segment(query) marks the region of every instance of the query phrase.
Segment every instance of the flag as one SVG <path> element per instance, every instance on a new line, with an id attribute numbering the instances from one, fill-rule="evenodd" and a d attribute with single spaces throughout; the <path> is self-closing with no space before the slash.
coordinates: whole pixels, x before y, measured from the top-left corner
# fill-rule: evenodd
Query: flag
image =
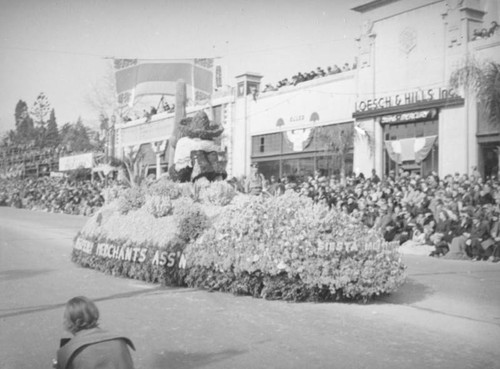
<path id="1" fill-rule="evenodd" d="M 216 70 L 213 59 L 209 58 L 203 59 L 163 60 L 118 59 L 114 59 L 115 74 L 116 80 L 116 87 L 119 103 L 132 105 L 134 100 L 138 97 L 146 95 L 175 95 L 176 91 L 176 84 L 177 80 L 181 79 L 185 81 L 187 86 L 187 98 L 195 102 L 197 102 L 209 99 L 218 80 Z"/>

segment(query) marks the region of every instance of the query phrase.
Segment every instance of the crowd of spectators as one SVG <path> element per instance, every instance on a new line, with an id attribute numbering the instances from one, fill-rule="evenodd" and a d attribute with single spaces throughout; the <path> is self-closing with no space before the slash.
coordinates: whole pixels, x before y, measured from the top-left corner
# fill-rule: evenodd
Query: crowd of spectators
<path id="1" fill-rule="evenodd" d="M 149 110 L 143 109 L 142 117 L 136 112 L 131 113 L 129 114 L 125 114 L 122 118 L 123 122 L 130 122 L 137 119 L 146 118 L 146 122 L 149 122 L 154 115 L 165 112 L 171 113 L 175 113 L 175 104 L 170 104 L 162 98 L 159 103 L 158 107 L 150 106 Z"/>
<path id="2" fill-rule="evenodd" d="M 40 163 L 47 164 L 58 160 L 59 156 L 66 154 L 67 150 L 63 145 L 56 148 L 47 147 L 43 148 L 38 148 L 31 144 L 26 144 L 24 145 L 11 145 L 0 150 L 0 166 L 9 166 L 19 164 Z"/>
<path id="3" fill-rule="evenodd" d="M 418 175 L 402 172 L 397 179 L 393 173 L 382 181 L 373 170 L 371 177 L 366 178 L 362 175 L 347 177 L 344 183 L 335 178 L 322 175 L 320 171 L 316 171 L 315 175 L 298 182 L 289 176 L 280 180 L 274 177 L 263 184 L 263 190 L 273 194 L 293 190 L 334 207 L 381 233 L 386 241 L 397 241 L 402 247 L 411 252 L 452 259 L 463 259 L 500 261 L 500 182 L 494 178 L 488 178 L 484 181 L 477 172 L 471 175 L 448 175 L 443 178 L 434 173 L 424 178 Z"/>
<path id="4" fill-rule="evenodd" d="M 492 36 L 496 33 L 497 33 L 500 28 L 500 27 L 496 21 L 493 21 L 488 29 L 484 28 L 480 29 L 476 29 L 473 31 L 472 40 L 485 39 L 486 39 Z"/>
<path id="5" fill-rule="evenodd" d="M 104 183 L 100 181 L 81 180 L 79 181 L 71 181 L 66 178 L 44 177 L 39 178 L 12 179 L 0 179 L 0 206 L 7 206 L 32 210 L 90 216 L 103 205 L 104 201 L 102 194 Z"/>
<path id="6" fill-rule="evenodd" d="M 262 92 L 276 91 L 282 87 L 289 86 L 294 86 L 302 82 L 308 81 L 313 79 L 320 78 L 330 75 L 341 73 L 352 69 L 356 69 L 356 65 L 355 62 L 352 66 L 348 63 L 343 63 L 345 64 L 341 67 L 335 64 L 334 66 L 328 66 L 326 70 L 320 67 L 315 68 L 317 69 L 309 72 L 300 72 L 296 74 L 289 79 L 285 78 L 281 80 L 275 85 L 271 84 L 267 84 Z"/>

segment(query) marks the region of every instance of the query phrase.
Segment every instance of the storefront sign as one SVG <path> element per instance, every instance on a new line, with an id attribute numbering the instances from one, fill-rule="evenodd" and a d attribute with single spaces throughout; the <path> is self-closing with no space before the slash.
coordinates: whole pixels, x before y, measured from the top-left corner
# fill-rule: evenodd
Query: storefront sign
<path id="1" fill-rule="evenodd" d="M 460 97 L 452 89 L 440 88 L 432 88 L 434 89 L 420 90 L 399 94 L 372 99 L 363 100 L 355 103 L 355 113 L 372 111 L 394 107 L 436 100 L 443 100 L 456 97 Z"/>
<path id="2" fill-rule="evenodd" d="M 80 168 L 92 168 L 93 164 L 93 153 L 88 153 L 84 154 L 76 155 L 64 157 L 59 158 L 59 171 L 63 171 L 74 170 Z"/>
<path id="3" fill-rule="evenodd" d="M 305 119 L 304 115 L 298 115 L 294 116 L 291 116 L 290 118 L 290 122 L 304 121 L 303 120 Z"/>
<path id="4" fill-rule="evenodd" d="M 380 118 L 380 124 L 392 124 L 408 122 L 412 121 L 429 120 L 435 118 L 436 114 L 436 109 L 431 109 L 429 110 L 424 110 L 397 114 L 385 115 Z"/>

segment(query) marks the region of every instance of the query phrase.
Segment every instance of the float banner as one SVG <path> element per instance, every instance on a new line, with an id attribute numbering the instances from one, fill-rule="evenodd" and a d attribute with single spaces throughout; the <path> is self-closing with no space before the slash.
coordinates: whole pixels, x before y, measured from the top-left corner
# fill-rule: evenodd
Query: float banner
<path id="1" fill-rule="evenodd" d="M 169 268 L 177 266 L 179 268 L 184 269 L 186 265 L 186 260 L 184 254 L 180 251 L 169 251 L 160 249 L 156 249 L 148 247 L 136 247 L 122 246 L 109 243 L 100 243 L 87 240 L 82 238 L 77 238 L 73 248 L 89 255 L 93 255 L 105 258 L 140 263 L 149 263 L 153 265 L 165 266 Z"/>

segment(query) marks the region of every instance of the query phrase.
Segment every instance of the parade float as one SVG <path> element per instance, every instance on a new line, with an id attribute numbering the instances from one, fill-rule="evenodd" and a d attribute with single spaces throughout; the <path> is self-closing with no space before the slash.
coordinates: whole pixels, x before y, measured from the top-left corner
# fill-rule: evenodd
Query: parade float
<path id="1" fill-rule="evenodd" d="M 77 264 L 117 276 L 127 277 L 170 286 L 186 286 L 289 301 L 329 301 L 344 300 L 367 301 L 374 297 L 395 291 L 405 280 L 405 268 L 395 247 L 385 242 L 380 236 L 349 216 L 292 191 L 279 196 L 272 196 L 252 191 L 247 194 L 239 193 L 225 180 L 226 174 L 224 164 L 217 155 L 218 148 L 213 139 L 222 134 L 222 129 L 210 123 L 205 113 L 199 113 L 194 117 L 181 120 L 173 164 L 168 175 L 150 183 L 123 188 L 108 188 L 105 192 L 106 203 L 97 214 L 91 217 L 75 238 L 72 259 Z"/>

